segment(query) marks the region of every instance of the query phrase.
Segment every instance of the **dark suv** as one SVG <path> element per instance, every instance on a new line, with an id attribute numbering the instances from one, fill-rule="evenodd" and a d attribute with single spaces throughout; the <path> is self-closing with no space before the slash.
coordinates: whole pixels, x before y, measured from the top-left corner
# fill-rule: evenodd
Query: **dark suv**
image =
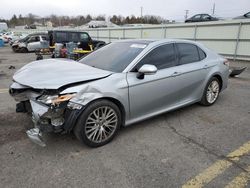
<path id="1" fill-rule="evenodd" d="M 71 42 L 78 43 L 78 47 L 82 48 L 83 49 L 88 50 L 87 47 L 88 49 L 90 44 L 94 47 L 92 48 L 98 48 L 104 45 L 105 45 L 105 43 L 104 41 L 94 40 L 91 38 L 87 32 L 73 31 L 54 30 L 50 30 L 52 31 L 48 31 L 49 39 L 50 46 L 54 46 L 55 43 L 60 43 L 65 44 Z"/>

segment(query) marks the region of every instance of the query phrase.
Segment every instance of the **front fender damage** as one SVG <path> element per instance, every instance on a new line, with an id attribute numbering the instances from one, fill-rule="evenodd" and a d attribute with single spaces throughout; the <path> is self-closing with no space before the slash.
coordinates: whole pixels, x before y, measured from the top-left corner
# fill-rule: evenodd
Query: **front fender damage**
<path id="1" fill-rule="evenodd" d="M 86 86 L 78 92 L 76 96 L 69 101 L 72 102 L 80 104 L 84 106 L 88 104 L 90 102 L 99 98 L 105 97 L 104 96 L 104 94 L 99 89 L 89 85 Z"/>

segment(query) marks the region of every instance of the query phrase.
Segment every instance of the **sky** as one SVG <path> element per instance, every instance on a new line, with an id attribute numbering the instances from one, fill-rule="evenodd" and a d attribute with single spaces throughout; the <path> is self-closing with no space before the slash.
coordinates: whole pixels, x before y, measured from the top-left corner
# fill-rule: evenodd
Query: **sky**
<path id="1" fill-rule="evenodd" d="M 90 14 L 95 16 L 100 15 L 112 16 L 112 14 L 126 16 L 130 15 L 141 16 L 141 7 L 143 7 L 143 15 L 157 15 L 170 20 L 184 20 L 185 10 L 189 10 L 189 17 L 197 13 L 207 13 L 211 14 L 213 5 L 215 2 L 215 15 L 221 17 L 234 17 L 250 11 L 250 0 L 1 0 L 1 5 L 0 18 L 9 19 L 14 15 L 12 14 L 20 15 L 18 14 L 26 15 L 30 13 L 43 17 L 53 14 L 60 15 L 70 16 L 85 15 Z"/>

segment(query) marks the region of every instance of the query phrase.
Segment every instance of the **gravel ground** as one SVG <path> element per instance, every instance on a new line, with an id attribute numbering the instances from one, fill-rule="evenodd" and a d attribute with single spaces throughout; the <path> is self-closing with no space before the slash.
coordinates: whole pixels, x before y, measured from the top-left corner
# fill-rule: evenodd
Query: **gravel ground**
<path id="1" fill-rule="evenodd" d="M 250 141 L 250 62 L 232 62 L 233 66 L 245 66 L 249 68 L 237 78 L 230 78 L 228 89 L 223 92 L 216 104 L 210 107 L 204 107 L 196 104 L 168 113 L 164 114 L 143 122 L 138 123 L 122 129 L 111 143 L 100 148 L 92 149 L 80 144 L 73 135 L 48 134 L 47 139 L 47 147 L 42 148 L 30 142 L 25 134 L 25 130 L 33 126 L 30 118 L 24 114 L 15 114 L 15 102 L 8 94 L 6 89 L 11 82 L 11 77 L 16 70 L 28 62 L 35 60 L 34 53 L 22 54 L 13 53 L 9 47 L 0 48 L 0 177 L 0 187 L 151 187 L 180 187 L 220 159 L 230 161 L 227 155 L 244 144 Z M 245 172 L 250 163 L 249 153 L 241 156 L 239 160 L 235 161 L 232 166 L 206 184 L 206 187 L 223 187 L 233 180 L 240 173 Z M 16 69 L 9 69 L 11 65 Z"/>

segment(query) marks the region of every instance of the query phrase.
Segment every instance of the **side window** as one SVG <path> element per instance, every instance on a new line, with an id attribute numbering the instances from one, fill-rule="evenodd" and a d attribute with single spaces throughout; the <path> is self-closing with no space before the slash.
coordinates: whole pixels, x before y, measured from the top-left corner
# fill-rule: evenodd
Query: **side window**
<path id="1" fill-rule="evenodd" d="M 199 56 L 201 61 L 202 60 L 206 58 L 206 55 L 204 51 L 198 47 L 197 46 L 198 50 Z"/>
<path id="2" fill-rule="evenodd" d="M 194 18 L 192 19 L 196 20 L 200 19 L 201 15 L 199 14 L 192 17 Z"/>
<path id="3" fill-rule="evenodd" d="M 175 52 L 174 45 L 175 44 L 167 44 L 156 48 L 150 52 L 137 64 L 135 69 L 134 70 L 134 71 L 138 71 L 141 66 L 145 64 L 150 64 L 155 65 L 158 69 L 162 69 L 172 67 L 177 65 Z"/>
<path id="4" fill-rule="evenodd" d="M 65 32 L 56 32 L 56 42 L 66 42 L 67 40 L 67 33 Z"/>
<path id="5" fill-rule="evenodd" d="M 47 40 L 49 39 L 45 36 L 41 36 L 42 40 L 46 41 Z"/>
<path id="6" fill-rule="evenodd" d="M 176 44 L 178 49 L 179 55 L 179 64 L 186 64 L 199 61 L 199 55 L 197 47 L 195 45 L 186 43 L 178 43 Z"/>
<path id="7" fill-rule="evenodd" d="M 88 41 L 89 39 L 89 35 L 85 33 L 81 33 L 80 36 L 80 40 L 83 41 Z"/>
<path id="8" fill-rule="evenodd" d="M 205 14 L 201 17 L 206 20 L 210 19 L 210 16 L 206 14 Z"/>
<path id="9" fill-rule="evenodd" d="M 34 42 L 35 42 L 39 41 L 39 37 L 37 36 L 32 36 L 34 37 L 30 37 L 28 41 L 29 43 Z"/>
<path id="10" fill-rule="evenodd" d="M 77 33 L 69 33 L 69 41 L 78 42 L 79 40 L 79 34 Z"/>

